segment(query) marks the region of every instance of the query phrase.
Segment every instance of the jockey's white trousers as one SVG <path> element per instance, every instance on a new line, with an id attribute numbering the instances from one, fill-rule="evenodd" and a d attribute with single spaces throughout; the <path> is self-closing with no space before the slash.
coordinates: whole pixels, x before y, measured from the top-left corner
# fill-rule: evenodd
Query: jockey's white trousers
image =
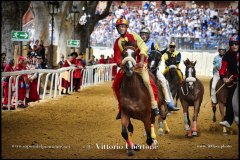
<path id="1" fill-rule="evenodd" d="M 168 82 L 158 67 L 157 72 L 157 77 L 160 82 L 162 86 L 162 90 L 165 98 L 165 100 L 167 103 L 172 102 L 173 102 L 172 93 L 171 95 L 170 89 L 168 83 Z"/>
<path id="2" fill-rule="evenodd" d="M 213 103 L 217 103 L 216 94 L 216 90 L 215 90 L 217 83 L 220 78 L 219 73 L 214 73 L 213 78 L 211 89 L 211 98 Z"/>

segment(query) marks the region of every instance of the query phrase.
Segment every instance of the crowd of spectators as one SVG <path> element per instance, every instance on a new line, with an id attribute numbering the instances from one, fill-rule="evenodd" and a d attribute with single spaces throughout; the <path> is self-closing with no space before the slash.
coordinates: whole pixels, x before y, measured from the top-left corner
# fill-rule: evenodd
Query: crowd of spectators
<path id="1" fill-rule="evenodd" d="M 192 5 L 192 7 L 187 7 L 175 6 L 172 2 L 168 5 L 161 5 L 161 7 L 156 7 L 156 5 L 149 5 L 148 2 L 141 8 L 136 7 L 130 8 L 127 6 L 115 6 L 113 13 L 103 20 L 99 21 L 91 35 L 91 40 L 92 46 L 101 46 L 112 47 L 113 43 L 118 36 L 117 30 L 115 28 L 115 23 L 118 18 L 122 17 L 126 18 L 129 22 L 129 32 L 133 31 L 139 33 L 141 28 L 145 26 L 150 29 L 152 38 L 154 38 L 158 43 L 161 48 L 167 46 L 168 42 L 174 38 L 177 44 L 177 48 L 188 49 L 213 49 L 221 43 L 226 43 L 230 37 L 234 34 L 238 33 L 239 28 L 238 27 L 239 19 L 238 6 L 235 10 L 231 6 L 225 9 L 223 13 L 222 13 L 217 9 L 202 6 Z"/>

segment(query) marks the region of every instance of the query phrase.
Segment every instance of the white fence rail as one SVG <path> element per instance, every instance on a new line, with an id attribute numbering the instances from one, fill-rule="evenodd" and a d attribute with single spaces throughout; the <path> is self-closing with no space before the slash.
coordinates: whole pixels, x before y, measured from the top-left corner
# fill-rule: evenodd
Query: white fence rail
<path id="1" fill-rule="evenodd" d="M 58 95 L 61 95 L 61 90 L 60 88 L 58 94 L 57 91 L 59 87 L 57 86 L 61 86 L 62 82 L 62 76 L 63 72 L 68 71 L 68 79 L 71 83 L 69 92 L 73 92 L 73 73 L 75 69 L 78 69 L 75 67 L 63 67 L 65 68 L 57 69 L 58 70 L 43 69 L 27 70 L 11 72 L 2 72 L 2 78 L 1 80 L 2 84 L 4 83 L 3 82 L 5 78 L 10 76 L 10 78 L 8 78 L 8 102 L 7 106 L 9 111 L 12 104 L 13 92 L 15 95 L 15 108 L 17 108 L 18 104 L 18 85 L 19 77 L 24 74 L 28 74 L 26 75 L 37 73 L 38 75 L 38 82 L 37 89 L 39 95 L 39 90 L 41 82 L 41 79 L 44 74 L 46 74 L 45 82 L 44 83 L 43 92 L 40 96 L 42 100 L 48 98 L 54 98 Z M 85 87 L 94 85 L 102 83 L 107 81 L 111 81 L 112 79 L 112 68 L 117 64 L 97 64 L 99 65 L 87 66 L 82 70 L 82 82 L 81 89 L 85 88 Z M 50 86 L 49 93 L 48 96 L 46 92 L 47 90 L 47 86 L 49 81 L 50 81 Z M 1 90 L 2 96 L 3 94 L 3 86 L 4 85 L 2 85 Z M 13 79 L 15 79 L 15 84 L 13 87 Z M 51 79 L 48 78 L 51 77 Z"/>

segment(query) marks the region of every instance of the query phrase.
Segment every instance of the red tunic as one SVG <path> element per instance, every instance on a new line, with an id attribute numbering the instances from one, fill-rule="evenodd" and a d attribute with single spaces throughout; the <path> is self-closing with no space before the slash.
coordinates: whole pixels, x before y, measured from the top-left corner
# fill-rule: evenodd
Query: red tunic
<path id="1" fill-rule="evenodd" d="M 26 85 L 27 75 L 24 74 L 20 76 L 18 83 L 18 99 L 20 102 L 18 103 L 23 103 L 24 100 L 26 96 Z M 17 71 L 27 70 L 26 69 L 26 67 L 20 64 L 18 64 L 16 65 L 14 70 Z"/>
<path id="2" fill-rule="evenodd" d="M 98 60 L 100 61 L 97 63 L 101 64 L 105 64 L 105 62 L 106 64 L 105 59 L 102 58 Z"/>
<path id="3" fill-rule="evenodd" d="M 82 69 L 78 69 L 80 68 L 76 69 L 75 70 L 73 74 L 73 78 L 81 78 L 82 77 L 81 73 Z M 78 59 L 73 59 L 72 63 L 76 65 L 78 67 L 82 66 L 83 68 L 82 62 Z"/>
<path id="4" fill-rule="evenodd" d="M 4 105 L 2 106 L 6 106 L 8 103 L 8 96 L 9 84 L 9 80 L 10 76 L 7 76 L 5 80 L 4 79 L 2 86 L 3 84 L 4 99 L 2 104 Z M 4 69 L 4 72 L 10 72 L 14 71 L 11 65 L 7 64 Z M 12 93 L 11 96 L 12 98 Z M 11 105 L 11 100 L 10 103 Z"/>
<path id="5" fill-rule="evenodd" d="M 70 72 L 66 71 L 63 73 L 62 82 L 61 86 L 66 89 L 70 86 L 70 81 L 68 81 L 68 73 Z M 65 60 L 63 66 L 61 67 L 68 67 L 72 64 L 69 60 Z"/>

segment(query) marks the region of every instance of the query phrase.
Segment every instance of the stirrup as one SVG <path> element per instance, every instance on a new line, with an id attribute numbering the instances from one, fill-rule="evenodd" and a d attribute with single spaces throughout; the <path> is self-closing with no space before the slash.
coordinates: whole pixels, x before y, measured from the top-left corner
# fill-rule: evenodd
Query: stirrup
<path id="1" fill-rule="evenodd" d="M 154 112 L 154 116 L 160 115 L 159 114 L 159 109 L 158 108 L 154 108 L 153 110 Z"/>

